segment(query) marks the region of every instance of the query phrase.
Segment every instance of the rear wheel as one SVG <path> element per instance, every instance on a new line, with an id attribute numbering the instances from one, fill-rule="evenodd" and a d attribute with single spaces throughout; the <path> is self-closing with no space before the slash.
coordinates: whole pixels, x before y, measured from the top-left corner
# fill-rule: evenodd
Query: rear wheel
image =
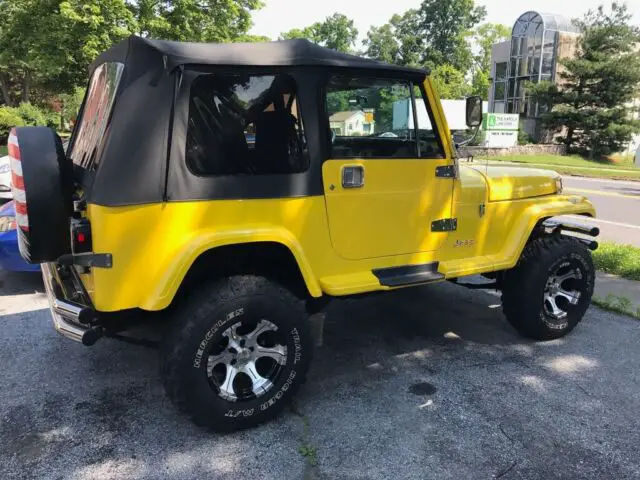
<path id="1" fill-rule="evenodd" d="M 582 319 L 590 303 L 593 292 L 595 277 L 595 271 L 590 252 L 578 239 L 565 236 L 549 236 L 536 239 L 526 247 L 518 264 L 513 269 L 506 272 L 503 279 L 502 302 L 505 315 L 510 324 L 525 336 L 539 340 L 548 340 L 561 337 L 570 332 Z"/>
<path id="2" fill-rule="evenodd" d="M 176 309 L 174 323 L 165 336 L 161 350 L 161 372 L 166 391 L 175 404 L 197 424 L 209 427 L 216 431 L 225 432 L 251 427 L 275 417 L 291 399 L 303 381 L 308 369 L 311 355 L 311 338 L 302 303 L 286 289 L 263 278 L 250 276 L 236 276 L 211 285 L 193 294 L 184 307 Z"/>

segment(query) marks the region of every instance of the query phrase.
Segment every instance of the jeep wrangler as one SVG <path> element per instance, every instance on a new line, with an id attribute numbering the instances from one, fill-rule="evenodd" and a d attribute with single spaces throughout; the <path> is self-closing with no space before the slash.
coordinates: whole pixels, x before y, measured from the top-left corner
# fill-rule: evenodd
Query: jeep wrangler
<path id="1" fill-rule="evenodd" d="M 326 49 L 301 39 L 257 44 L 201 44 L 160 41 L 131 37 L 103 53 L 92 66 L 86 95 L 66 153 L 56 132 L 44 127 L 14 128 L 8 140 L 21 254 L 31 263 L 41 263 L 54 326 L 63 335 L 88 346 L 127 327 L 123 319 L 161 310 L 169 320 L 160 347 L 162 381 L 171 400 L 196 423 L 222 432 L 250 427 L 274 417 L 288 403 L 305 379 L 315 338 L 310 317 L 321 315 L 327 299 L 429 284 L 480 274 L 493 281 L 482 286 L 501 290 L 505 318 L 521 334 L 541 341 L 568 334 L 584 316 L 594 289 L 594 268 L 589 249 L 595 249 L 598 229 L 552 218 L 563 214 L 594 215 L 594 208 L 585 197 L 563 194 L 560 176 L 550 171 L 458 163 L 456 149 L 428 71 L 395 66 Z M 481 99 L 468 99 L 467 124 L 477 128 L 481 118 Z"/>

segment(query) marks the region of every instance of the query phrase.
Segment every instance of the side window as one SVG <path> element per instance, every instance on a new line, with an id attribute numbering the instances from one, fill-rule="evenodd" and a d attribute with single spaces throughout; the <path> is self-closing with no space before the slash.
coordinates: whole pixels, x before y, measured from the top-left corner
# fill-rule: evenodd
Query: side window
<path id="1" fill-rule="evenodd" d="M 433 127 L 435 123 L 421 88 L 399 80 L 334 76 L 327 85 L 326 100 L 326 108 L 331 136 L 331 156 L 335 158 L 443 158 L 443 150 L 437 132 Z M 412 101 L 411 88 L 416 102 L 415 115 Z"/>
<path id="2" fill-rule="evenodd" d="M 396 80 L 339 76 L 334 76 L 330 80 L 326 90 L 326 108 L 331 135 L 331 157 L 343 158 L 417 158 L 417 144 L 415 139 L 410 84 Z"/>
<path id="3" fill-rule="evenodd" d="M 70 151 L 70 157 L 73 163 L 88 170 L 96 168 L 99 161 L 101 149 L 118 88 L 124 68 L 123 63 L 112 62 L 99 65 L 95 70 L 90 80 L 80 121 L 74 133 L 72 147 Z"/>
<path id="4" fill-rule="evenodd" d="M 421 158 L 430 158 L 435 159 L 440 158 L 444 158 L 444 151 L 428 101 L 422 88 L 414 86 L 414 94 L 416 102 L 417 129 L 418 145 Z"/>
<path id="5" fill-rule="evenodd" d="M 186 146 L 186 163 L 194 173 L 201 175 L 251 175 L 299 173 L 308 170 L 309 164 L 306 142 L 297 100 L 295 80 L 287 74 L 269 75 L 231 75 L 203 74 L 196 78 L 191 85 L 189 113 Z"/>

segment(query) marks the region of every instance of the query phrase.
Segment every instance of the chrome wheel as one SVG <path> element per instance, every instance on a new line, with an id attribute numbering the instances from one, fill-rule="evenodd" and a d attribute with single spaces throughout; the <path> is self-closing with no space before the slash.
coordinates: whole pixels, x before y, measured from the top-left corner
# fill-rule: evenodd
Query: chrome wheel
<path id="1" fill-rule="evenodd" d="M 244 322 L 239 322 L 233 325 L 223 332 L 221 341 L 210 353 L 207 359 L 207 374 L 210 383 L 222 398 L 229 401 L 243 401 L 259 397 L 267 393 L 273 386 L 287 361 L 287 349 L 285 341 L 279 333 L 276 325 L 264 319 L 251 325 Z"/>
<path id="2" fill-rule="evenodd" d="M 581 298 L 583 286 L 583 275 L 578 265 L 569 262 L 565 262 L 559 266 L 547 280 L 544 292 L 544 307 L 546 315 L 554 320 L 564 322 L 571 307 L 577 305 Z"/>

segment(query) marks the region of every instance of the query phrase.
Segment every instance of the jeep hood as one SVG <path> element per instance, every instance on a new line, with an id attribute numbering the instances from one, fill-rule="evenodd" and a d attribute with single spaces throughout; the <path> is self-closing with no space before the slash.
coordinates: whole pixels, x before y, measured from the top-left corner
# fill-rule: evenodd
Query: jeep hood
<path id="1" fill-rule="evenodd" d="M 487 182 L 489 191 L 489 201 L 502 201 L 534 197 L 554 194 L 558 193 L 557 183 L 560 176 L 554 171 L 515 167 L 487 166 L 476 165 L 468 167 L 475 170 L 484 176 Z"/>

